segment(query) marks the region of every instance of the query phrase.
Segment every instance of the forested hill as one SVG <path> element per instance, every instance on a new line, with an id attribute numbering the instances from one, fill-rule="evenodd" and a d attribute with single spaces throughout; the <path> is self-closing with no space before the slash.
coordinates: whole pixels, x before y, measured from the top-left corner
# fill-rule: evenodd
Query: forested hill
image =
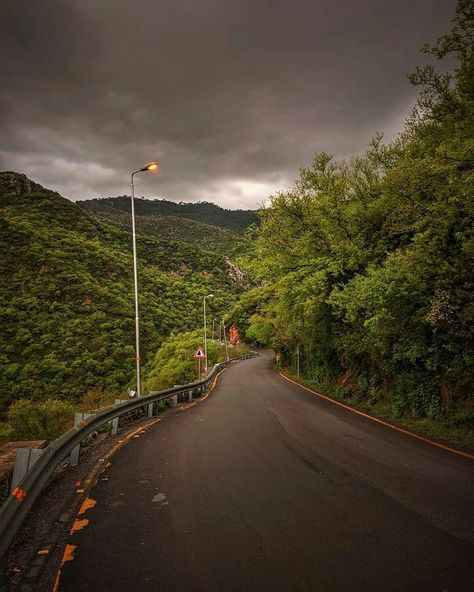
<path id="1" fill-rule="evenodd" d="M 184 242 L 206 250 L 230 255 L 243 248 L 243 235 L 234 231 L 188 218 L 158 214 L 135 214 L 137 233 Z M 104 199 L 85 201 L 76 203 L 95 215 L 101 221 L 127 230 L 131 230 L 131 212 L 109 205 L 112 200 Z"/>
<path id="2" fill-rule="evenodd" d="M 122 392 L 134 377 L 134 324 L 131 234 L 106 224 L 76 204 L 16 173 L 0 173 L 0 238 L 2 287 L 0 305 L 2 332 L 0 342 L 0 411 L 17 398 L 45 399 L 60 398 L 79 401 L 91 388 Z M 165 338 L 175 331 L 191 330 L 201 325 L 203 295 L 213 292 L 214 298 L 209 300 L 209 319 L 216 315 L 221 317 L 242 290 L 225 258 L 179 241 L 165 241 L 141 235 L 138 242 L 142 354 L 144 364 L 155 353 Z"/>
<path id="3" fill-rule="evenodd" d="M 139 216 L 171 216 L 177 218 L 184 218 L 230 230 L 237 233 L 243 233 L 249 225 L 258 222 L 258 217 L 255 211 L 249 210 L 234 210 L 226 209 L 209 202 L 199 202 L 195 203 L 175 202 L 162 199 L 151 200 L 140 198 L 135 200 L 135 213 Z M 131 209 L 130 196 L 121 196 L 81 201 L 80 205 L 87 209 L 91 209 L 97 213 L 104 206 L 127 212 Z"/>

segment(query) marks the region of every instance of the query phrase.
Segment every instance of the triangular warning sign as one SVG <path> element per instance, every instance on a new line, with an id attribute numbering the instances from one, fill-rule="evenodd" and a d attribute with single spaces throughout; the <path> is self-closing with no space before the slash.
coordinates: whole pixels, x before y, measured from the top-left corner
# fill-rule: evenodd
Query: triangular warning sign
<path id="1" fill-rule="evenodd" d="M 194 353 L 193 357 L 196 358 L 205 358 L 205 354 L 204 353 L 203 348 L 199 347 L 195 353 Z"/>

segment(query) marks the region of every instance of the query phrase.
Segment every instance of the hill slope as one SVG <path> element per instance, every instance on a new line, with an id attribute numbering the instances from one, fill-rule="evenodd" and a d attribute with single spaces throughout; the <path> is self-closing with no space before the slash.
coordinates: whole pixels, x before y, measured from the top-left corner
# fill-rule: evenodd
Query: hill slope
<path id="1" fill-rule="evenodd" d="M 243 233 L 247 227 L 254 223 L 258 223 L 258 218 L 254 210 L 232 210 L 226 209 L 209 202 L 199 202 L 195 203 L 175 202 L 160 199 L 152 200 L 137 198 L 135 202 L 135 212 L 137 216 L 171 216 L 175 218 L 184 218 L 230 230 L 235 233 Z M 131 209 L 130 196 L 120 196 L 118 197 L 80 201 L 82 207 L 97 211 L 104 206 L 127 212 Z"/>
<path id="2" fill-rule="evenodd" d="M 206 250 L 230 255 L 242 245 L 242 236 L 226 228 L 222 228 L 191 219 L 176 216 L 157 214 L 136 214 L 136 223 L 137 233 L 145 234 L 154 237 L 185 242 Z M 131 212 L 110 205 L 109 200 L 91 200 L 76 203 L 96 215 L 101 221 L 129 231 L 131 227 Z"/>
<path id="3" fill-rule="evenodd" d="M 3 255 L 0 266 L 3 282 L 0 304 L 1 337 L 0 342 L 0 411 L 16 398 L 27 397 L 39 400 L 51 397 L 77 400 L 90 389 L 122 390 L 134 377 L 134 325 L 131 244 L 130 234 L 101 222 L 76 204 L 16 173 L 0 173 L 0 247 Z M 142 353 L 144 364 L 171 332 L 193 329 L 201 325 L 203 295 L 212 292 L 216 296 L 209 301 L 209 317 L 220 317 L 236 299 L 241 287 L 231 279 L 225 258 L 178 241 L 166 241 L 140 236 L 138 241 Z"/>

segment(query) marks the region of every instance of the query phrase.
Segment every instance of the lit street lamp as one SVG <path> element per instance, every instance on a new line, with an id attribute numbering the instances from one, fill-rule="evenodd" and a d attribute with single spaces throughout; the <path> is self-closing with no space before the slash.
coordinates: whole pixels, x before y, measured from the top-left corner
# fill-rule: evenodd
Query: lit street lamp
<path id="1" fill-rule="evenodd" d="M 207 336 L 206 315 L 206 298 L 209 298 L 214 296 L 213 294 L 209 294 L 205 296 L 204 296 L 203 300 L 204 322 L 204 343 L 205 365 L 205 373 L 207 377 L 208 368 L 207 351 Z"/>
<path id="2" fill-rule="evenodd" d="M 137 397 L 141 397 L 140 359 L 139 334 L 139 313 L 138 290 L 137 256 L 136 249 L 136 236 L 135 221 L 134 200 L 135 196 L 134 191 L 134 175 L 140 172 L 151 171 L 158 168 L 158 164 L 154 162 L 151 162 L 143 167 L 135 171 L 131 175 L 131 204 L 132 226 L 133 265 L 134 269 L 134 281 L 135 303 L 135 328 L 136 346 L 135 350 L 136 358 L 136 371 L 137 393 Z"/>

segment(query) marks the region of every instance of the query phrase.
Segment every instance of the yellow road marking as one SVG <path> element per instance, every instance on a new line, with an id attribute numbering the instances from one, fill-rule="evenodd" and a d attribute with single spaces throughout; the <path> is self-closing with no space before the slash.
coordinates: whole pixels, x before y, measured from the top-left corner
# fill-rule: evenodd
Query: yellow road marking
<path id="1" fill-rule="evenodd" d="M 57 592 L 59 588 L 59 583 L 62 569 L 65 563 L 74 559 L 74 552 L 77 546 L 69 544 L 66 544 L 66 546 L 60 566 L 57 573 L 55 581 L 53 587 L 52 592 Z"/>
<path id="2" fill-rule="evenodd" d="M 90 522 L 87 518 L 79 519 L 78 517 L 83 514 L 89 509 L 95 506 L 97 502 L 91 498 L 87 497 L 82 504 L 71 529 L 70 534 L 83 528 Z M 111 457 L 114 453 L 132 438 L 139 432 L 142 431 L 142 432 L 161 420 L 161 418 L 157 418 L 145 427 L 141 426 L 129 434 L 120 441 L 100 459 L 100 463 Z M 74 552 L 77 547 L 76 545 L 66 544 L 62 560 L 56 575 L 55 581 L 52 592 L 57 592 L 59 589 L 60 579 L 63 567 L 65 563 L 74 559 Z M 91 483 L 92 479 L 89 473 L 89 475 L 84 482 L 87 483 Z M 109 461 L 104 467 L 105 468 L 112 465 Z"/>
<path id="3" fill-rule="evenodd" d="M 356 414 L 392 429 L 424 442 L 428 444 L 469 459 L 474 461 L 474 455 L 449 447 L 437 442 L 418 435 L 414 433 L 362 412 L 311 389 L 289 378 L 280 372 L 279 375 L 286 380 L 313 394 L 330 402 L 346 409 Z"/>
<path id="4" fill-rule="evenodd" d="M 70 531 L 70 534 L 77 531 L 81 530 L 86 527 L 89 523 L 89 519 L 85 518 L 81 519 L 77 518 L 74 522 L 72 527 Z"/>
<path id="5" fill-rule="evenodd" d="M 87 510 L 95 507 L 97 503 L 94 499 L 87 497 L 84 501 L 78 513 L 78 515 L 80 515 L 86 512 Z"/>

